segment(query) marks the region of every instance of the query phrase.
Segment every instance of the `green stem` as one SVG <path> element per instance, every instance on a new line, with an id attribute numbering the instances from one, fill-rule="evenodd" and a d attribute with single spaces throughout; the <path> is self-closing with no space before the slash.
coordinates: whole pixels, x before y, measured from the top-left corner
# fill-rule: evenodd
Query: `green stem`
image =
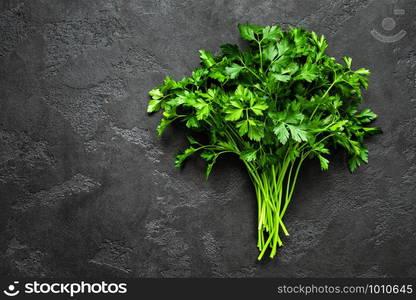
<path id="1" fill-rule="evenodd" d="M 263 73 L 263 65 L 262 56 L 262 52 L 261 41 L 258 41 L 259 50 L 260 58 L 260 72 Z"/>
<path id="2" fill-rule="evenodd" d="M 337 84 L 337 80 L 335 79 L 334 79 L 333 83 L 332 83 L 323 95 L 322 98 L 325 98 L 329 92 L 335 84 L 336 82 Z M 311 115 L 309 119 L 313 120 L 312 119 L 313 117 L 317 111 L 317 110 L 319 107 L 321 103 L 319 103 L 315 108 Z"/>
<path id="3" fill-rule="evenodd" d="M 260 168 L 256 162 L 251 162 L 243 161 L 247 168 L 250 178 L 254 185 L 257 199 L 258 216 L 258 239 L 257 246 L 260 252 L 258 259 L 260 260 L 264 255 L 269 247 L 270 249 L 270 257 L 275 257 L 278 247 L 282 246 L 281 233 L 289 235 L 283 221 L 284 215 L 292 198 L 300 170 L 303 162 L 313 149 L 305 150 L 306 144 L 289 145 L 285 155 L 281 163 Z M 301 154 L 297 160 L 291 160 L 290 153 L 294 150 L 298 150 Z"/>
<path id="4" fill-rule="evenodd" d="M 260 173 L 254 165 L 249 162 L 244 161 L 251 179 L 254 184 L 257 198 L 258 218 L 258 240 L 257 245 L 261 253 L 259 260 L 264 255 L 266 248 L 271 247 L 270 257 L 274 257 L 277 251 L 277 247 L 282 246 L 282 241 L 280 237 L 280 232 L 282 232 L 286 235 L 289 235 L 281 217 L 281 211 L 284 201 L 283 197 L 284 193 L 283 183 L 290 164 L 290 161 L 286 155 L 286 158 L 282 165 L 275 165 L 262 169 Z"/>
<path id="5" fill-rule="evenodd" d="M 289 197 L 289 190 L 291 181 L 292 171 L 295 164 L 295 161 L 294 161 L 292 162 L 291 163 L 291 167 L 290 165 L 289 173 L 287 178 L 286 193 L 286 199 L 290 198 Z"/>
<path id="6" fill-rule="evenodd" d="M 291 182 L 291 186 L 289 194 L 289 196 L 287 197 L 280 216 L 282 218 L 284 215 L 291 200 L 294 190 L 297 180 L 298 175 L 302 164 L 307 155 L 302 155 L 295 172 L 293 180 Z"/>
<path id="7" fill-rule="evenodd" d="M 259 262 L 262 258 L 264 254 L 267 249 L 267 247 L 269 244 L 273 236 L 274 232 L 272 231 L 269 236 L 266 242 L 265 244 L 264 242 L 263 248 L 260 253 L 258 257 Z"/>
<path id="8" fill-rule="evenodd" d="M 272 165 L 271 170 L 272 175 L 271 178 L 271 184 L 273 185 L 275 194 L 274 193 L 274 198 L 277 199 L 276 207 L 275 220 L 275 232 L 273 240 L 272 249 L 270 256 L 273 258 L 276 252 L 277 244 L 280 246 L 283 244 L 278 234 L 279 230 L 279 225 L 281 221 L 280 215 L 281 199 L 281 186 L 278 185 L 276 181 L 276 177 L 277 175 L 276 170 L 274 165 Z"/>
<path id="9" fill-rule="evenodd" d="M 247 66 L 241 58 L 240 56 L 240 61 L 243 65 L 245 69 L 246 69 L 251 73 L 261 82 L 262 82 L 262 79 L 254 72 L 248 67 Z"/>
<path id="10" fill-rule="evenodd" d="M 271 65 L 272 66 L 274 63 L 275 62 L 282 57 L 280 56 L 282 55 L 277 55 L 273 60 L 268 66 L 266 69 L 265 73 L 267 73 Z"/>

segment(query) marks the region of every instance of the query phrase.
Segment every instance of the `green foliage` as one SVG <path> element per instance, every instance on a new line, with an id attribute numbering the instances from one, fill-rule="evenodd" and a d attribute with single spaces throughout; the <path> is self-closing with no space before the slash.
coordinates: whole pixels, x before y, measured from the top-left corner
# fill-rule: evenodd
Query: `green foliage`
<path id="1" fill-rule="evenodd" d="M 241 23 L 238 28 L 243 39 L 248 41 L 249 49 L 241 50 L 235 45 L 228 44 L 221 46 L 221 53 L 214 57 L 210 51 L 200 50 L 201 67 L 193 71 L 190 77 L 177 82 L 167 76 L 163 84 L 149 92 L 151 99 L 148 106 L 148 113 L 163 111 L 163 117 L 157 129 L 160 136 L 168 125 L 175 121 L 182 122 L 191 130 L 207 134 L 207 143 L 202 143 L 189 136 L 190 147 L 176 156 L 175 166 L 180 167 L 190 155 L 198 152 L 208 165 L 205 175 L 208 177 L 219 156 L 225 153 L 235 153 L 246 166 L 255 188 L 258 204 L 258 245 L 261 259 L 267 248 L 271 249 L 270 257 L 275 256 L 277 246 L 281 246 L 280 232 L 287 234 L 282 218 L 291 199 L 301 165 L 306 158 L 317 158 L 323 171 L 328 169 L 330 149 L 343 148 L 349 156 L 348 167 L 352 172 L 362 163 L 368 163 L 368 151 L 363 144 L 365 137 L 382 132 L 379 128 L 366 126 L 378 116 L 369 109 L 358 110 L 363 99 L 361 90 L 368 87 L 369 71 L 363 68 L 352 70 L 352 58 L 344 57 L 342 65 L 326 54 L 327 43 L 323 36 L 296 27 L 285 31 L 277 26 L 264 27 Z"/>

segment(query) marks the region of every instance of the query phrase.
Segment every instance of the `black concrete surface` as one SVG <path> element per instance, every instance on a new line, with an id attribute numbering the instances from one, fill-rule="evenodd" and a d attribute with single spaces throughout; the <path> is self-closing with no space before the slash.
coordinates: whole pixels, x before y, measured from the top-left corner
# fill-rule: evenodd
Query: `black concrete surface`
<path id="1" fill-rule="evenodd" d="M 416 22 L 415 1 L 350 0 L 184 1 L 163 0 L 125 1 L 78 1 L 11 1 L 0 0 L 0 275 L 13 276 L 75 277 L 96 276 L 141 277 L 373 277 L 416 276 L 416 177 Z M 333 57 L 351 56 L 355 67 L 367 67 L 373 72 L 365 104 L 379 114 L 378 124 L 385 133 L 369 140 L 370 162 L 351 175 L 347 170 L 344 153 L 331 156 L 330 171 L 321 172 L 316 162 L 310 162 L 303 168 L 293 203 L 287 214 L 286 224 L 290 233 L 275 259 L 257 263 L 255 197 L 247 175 L 238 160 L 231 158 L 220 161 L 208 182 L 203 177 L 204 163 L 197 159 L 190 160 L 183 170 L 173 169 L 173 155 L 187 143 L 179 129 L 169 129 L 161 140 L 154 131 L 160 117 L 146 115 L 147 91 L 161 82 L 166 74 L 178 79 L 188 75 L 198 64 L 198 49 L 216 51 L 222 43 L 241 43 L 236 24 L 247 21 L 264 25 L 276 24 L 301 26 L 325 35 L 330 43 L 329 52 Z M 393 43 L 380 42 L 370 33 L 373 29 L 388 37 L 403 31 L 407 34 Z M 394 15 L 394 9 L 403 9 L 404 14 Z"/>

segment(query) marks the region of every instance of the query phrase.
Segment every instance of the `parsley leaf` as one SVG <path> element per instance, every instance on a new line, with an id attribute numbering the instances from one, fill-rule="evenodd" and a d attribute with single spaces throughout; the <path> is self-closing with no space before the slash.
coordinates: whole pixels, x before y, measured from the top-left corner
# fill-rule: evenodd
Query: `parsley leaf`
<path id="1" fill-rule="evenodd" d="M 225 74 L 230 76 L 231 79 L 235 79 L 244 68 L 244 67 L 239 65 L 235 63 L 230 66 L 225 68 Z"/>
<path id="2" fill-rule="evenodd" d="M 273 131 L 276 135 L 278 139 L 282 144 L 286 144 L 290 136 L 289 132 L 286 127 L 284 123 L 280 123 L 279 125 L 273 128 Z"/>
<path id="3" fill-rule="evenodd" d="M 251 41 L 256 40 L 255 35 L 255 27 L 252 26 L 248 24 L 244 25 L 242 24 L 238 24 L 238 28 L 243 39 Z"/>
<path id="4" fill-rule="evenodd" d="M 200 54 L 200 57 L 202 61 L 205 65 L 205 66 L 210 67 L 214 65 L 216 63 L 212 55 L 209 51 L 203 50 L 199 50 Z"/>

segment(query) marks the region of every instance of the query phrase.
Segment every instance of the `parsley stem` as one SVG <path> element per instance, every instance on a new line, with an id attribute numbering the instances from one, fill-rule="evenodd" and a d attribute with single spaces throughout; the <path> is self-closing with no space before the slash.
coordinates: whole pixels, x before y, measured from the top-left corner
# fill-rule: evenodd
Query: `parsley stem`
<path id="1" fill-rule="evenodd" d="M 293 194 L 297 179 L 300 168 L 304 160 L 307 156 L 306 154 L 306 156 L 302 156 L 300 160 L 296 169 L 294 177 L 292 181 L 289 197 L 287 198 L 286 199 L 285 203 L 281 212 L 281 216 L 282 218 L 285 212 L 291 200 Z"/>
<path id="2" fill-rule="evenodd" d="M 263 248 L 261 252 L 258 257 L 259 262 L 260 261 L 264 254 L 267 249 L 267 247 L 271 240 L 273 236 L 274 231 L 272 230 L 266 242 L 263 246 Z"/>
<path id="3" fill-rule="evenodd" d="M 281 246 L 283 244 L 279 235 L 280 227 L 285 235 L 288 235 L 287 230 L 282 220 L 280 211 L 283 192 L 283 181 L 285 177 L 285 173 L 290 162 L 288 159 L 284 166 L 274 165 L 273 166 L 263 169 L 260 174 L 251 163 L 244 161 L 251 179 L 255 187 L 257 200 L 258 212 L 258 240 L 257 244 L 260 250 L 261 251 L 270 246 L 272 250 L 270 255 L 273 257 L 276 253 L 277 246 Z M 268 243 L 264 244 L 264 235 L 267 231 L 270 239 Z M 276 172 L 280 169 L 279 173 Z"/>
<path id="4" fill-rule="evenodd" d="M 286 235 L 290 235 L 289 234 L 282 220 L 283 215 L 281 210 L 283 206 L 287 201 L 283 199 L 283 195 L 287 195 L 288 191 L 284 190 L 284 183 L 287 178 L 286 172 L 293 166 L 287 154 L 283 163 L 262 168 L 260 174 L 254 165 L 248 162 L 244 161 L 251 179 L 255 187 L 258 211 L 258 240 L 257 245 L 263 256 L 267 248 L 271 247 L 270 257 L 274 257 L 277 251 L 277 247 L 283 245 L 280 235 L 280 229 Z M 264 244 L 265 238 L 265 234 L 269 236 Z"/>
<path id="5" fill-rule="evenodd" d="M 257 41 L 259 49 L 260 63 L 260 73 L 263 73 L 263 67 L 262 52 L 261 41 Z"/>
<path id="6" fill-rule="evenodd" d="M 247 66 L 241 58 L 241 56 L 239 59 L 240 61 L 243 65 L 245 69 L 246 69 L 251 73 L 261 82 L 262 82 L 262 79 L 254 72 L 248 67 Z"/>
<path id="7" fill-rule="evenodd" d="M 325 98 L 334 85 L 334 84 L 338 82 L 337 81 L 336 78 L 326 91 L 321 98 Z M 309 119 L 312 120 L 312 119 L 315 114 L 321 103 L 319 103 L 315 108 L 311 115 Z"/>

